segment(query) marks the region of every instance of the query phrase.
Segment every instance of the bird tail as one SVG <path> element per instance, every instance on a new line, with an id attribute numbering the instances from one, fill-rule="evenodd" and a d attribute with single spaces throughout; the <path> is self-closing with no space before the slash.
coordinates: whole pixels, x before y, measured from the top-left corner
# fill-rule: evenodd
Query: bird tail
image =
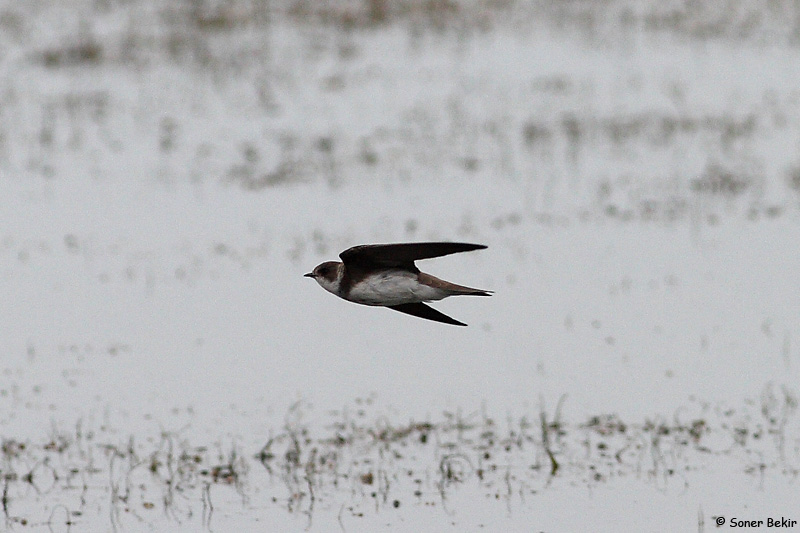
<path id="1" fill-rule="evenodd" d="M 465 288 L 470 292 L 460 292 L 459 295 L 465 295 L 486 296 L 491 296 L 493 293 L 493 291 L 483 290 L 479 289 L 475 289 Z"/>
<path id="2" fill-rule="evenodd" d="M 428 285 L 448 291 L 452 295 L 464 295 L 487 296 L 492 296 L 493 291 L 478 289 L 459 285 L 445 281 L 425 273 L 420 273 L 419 278 L 420 282 Z"/>

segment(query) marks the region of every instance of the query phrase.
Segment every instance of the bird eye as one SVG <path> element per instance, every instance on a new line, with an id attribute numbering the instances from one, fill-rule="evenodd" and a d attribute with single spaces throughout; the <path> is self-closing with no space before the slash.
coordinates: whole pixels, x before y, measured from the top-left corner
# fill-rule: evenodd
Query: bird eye
<path id="1" fill-rule="evenodd" d="M 319 269 L 319 274 L 323 275 L 323 276 L 327 274 L 329 272 L 329 268 L 327 267 L 323 267 Z"/>

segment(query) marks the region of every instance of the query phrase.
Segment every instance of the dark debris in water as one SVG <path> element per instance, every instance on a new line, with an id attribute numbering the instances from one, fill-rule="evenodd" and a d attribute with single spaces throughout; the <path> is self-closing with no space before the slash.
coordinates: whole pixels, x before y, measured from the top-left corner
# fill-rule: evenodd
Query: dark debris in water
<path id="1" fill-rule="evenodd" d="M 696 192 L 727 197 L 736 197 L 743 193 L 750 185 L 754 179 L 744 174 L 734 172 L 717 165 L 710 165 L 702 176 L 692 180 L 691 187 Z"/>
<path id="2" fill-rule="evenodd" d="M 371 403 L 327 414 L 330 423 L 321 428 L 300 423 L 304 416 L 291 416 L 255 454 L 242 452 L 237 446 L 197 445 L 175 433 L 164 432 L 159 439 L 119 441 L 117 434 L 108 430 L 59 432 L 39 443 L 4 437 L 0 446 L 0 481 L 2 485 L 2 508 L 7 524 L 48 523 L 40 510 L 58 506 L 68 510 L 66 521 L 79 525 L 88 513 L 103 509 L 118 528 L 132 515 L 144 520 L 160 511 L 177 520 L 189 520 L 201 509 L 204 520 L 231 500 L 255 506 L 277 505 L 292 513 L 306 513 L 311 520 L 316 506 L 347 509 L 356 518 L 369 509 L 390 511 L 405 505 L 444 506 L 450 493 L 461 486 L 508 504 L 559 485 L 592 487 L 629 476 L 665 490 L 673 484 L 680 491 L 691 482 L 694 471 L 738 471 L 744 476 L 785 475 L 796 477 L 800 471 L 800 454 L 796 399 L 789 392 L 768 387 L 759 401 L 742 409 L 701 407 L 693 416 L 658 417 L 628 422 L 613 414 L 599 414 L 575 424 L 545 412 L 497 421 L 482 409 L 468 414 L 447 412 L 425 421 L 394 421 Z M 305 407 L 295 406 L 293 415 Z"/>

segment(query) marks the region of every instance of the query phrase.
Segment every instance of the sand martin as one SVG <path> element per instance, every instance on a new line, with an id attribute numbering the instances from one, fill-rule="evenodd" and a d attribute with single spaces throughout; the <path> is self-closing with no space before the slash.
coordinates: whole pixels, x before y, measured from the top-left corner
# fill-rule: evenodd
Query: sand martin
<path id="1" fill-rule="evenodd" d="M 413 261 L 486 248 L 484 245 L 446 242 L 425 242 L 419 243 L 381 244 L 356 246 L 343 251 L 339 256 L 343 262 L 330 261 L 322 263 L 304 276 L 313 278 L 326 290 L 343 299 L 364 305 L 381 306 L 422 318 L 460 326 L 466 325 L 422 303 L 457 295 L 469 295 L 490 296 L 492 292 L 453 284 L 422 272 L 415 265 Z"/>

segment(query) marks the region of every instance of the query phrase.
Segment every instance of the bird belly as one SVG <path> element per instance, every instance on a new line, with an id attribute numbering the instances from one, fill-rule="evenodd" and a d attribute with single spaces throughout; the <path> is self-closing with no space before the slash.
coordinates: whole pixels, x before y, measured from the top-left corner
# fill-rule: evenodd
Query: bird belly
<path id="1" fill-rule="evenodd" d="M 387 271 L 369 276 L 352 286 L 346 299 L 360 304 L 378 306 L 391 306 L 412 303 L 416 303 L 442 299 L 449 295 L 446 291 L 420 283 L 417 278 L 417 274 L 410 272 Z"/>

